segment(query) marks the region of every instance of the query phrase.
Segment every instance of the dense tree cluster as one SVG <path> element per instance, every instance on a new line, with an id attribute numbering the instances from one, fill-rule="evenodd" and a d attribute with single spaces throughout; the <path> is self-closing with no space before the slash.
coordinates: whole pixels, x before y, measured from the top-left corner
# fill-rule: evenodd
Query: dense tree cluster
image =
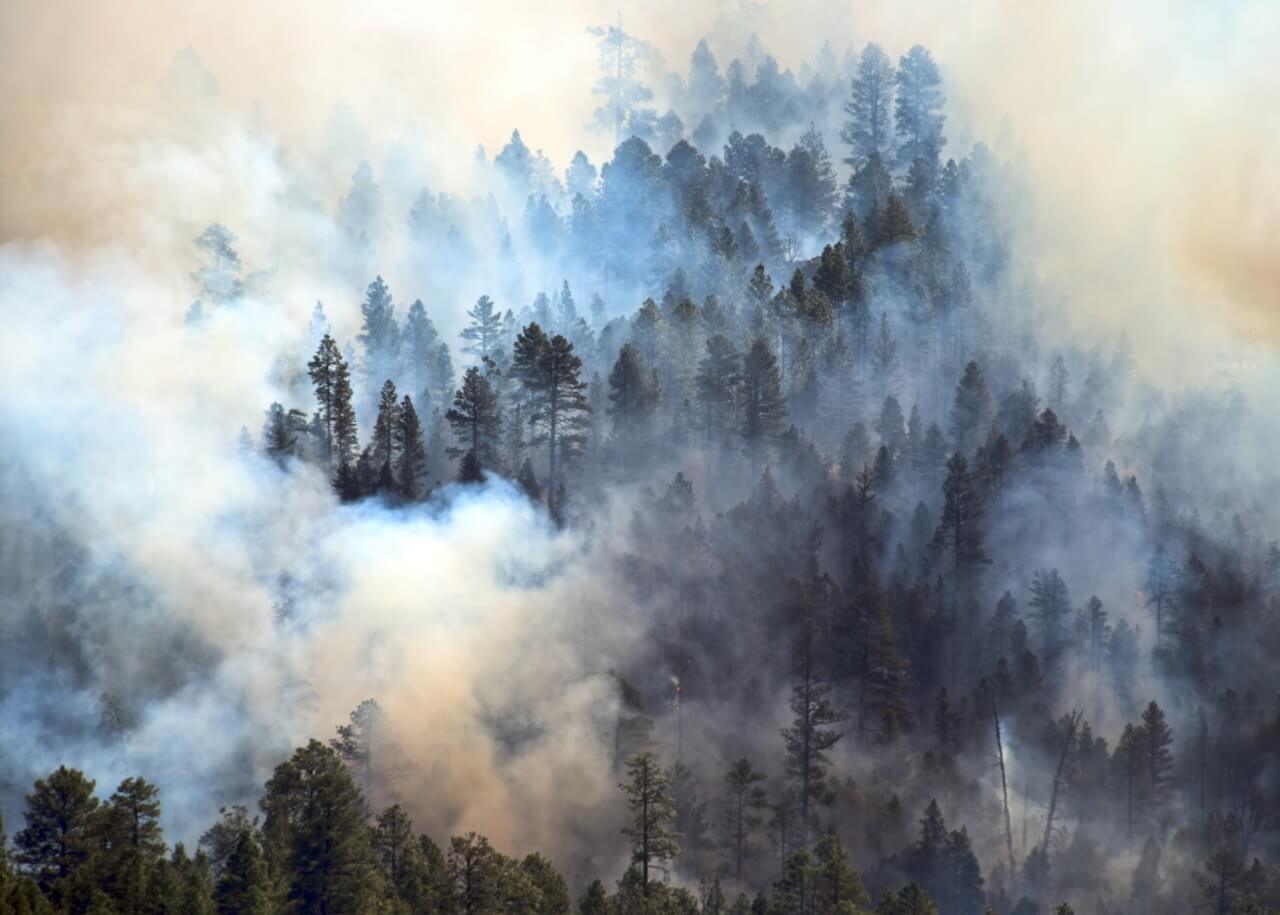
<path id="1" fill-rule="evenodd" d="M 1133 377 L 1127 343 L 1089 349 L 1070 344 L 1045 312 L 1018 308 L 1030 282 L 1013 257 L 1017 176 L 981 145 L 948 157 L 941 75 L 928 50 L 914 46 L 895 62 L 874 43 L 840 63 L 828 47 L 803 85 L 754 42 L 723 73 L 703 41 L 662 117 L 651 106 L 652 49 L 616 27 L 597 29 L 603 65 L 594 126 L 617 139 L 612 158 L 598 167 L 579 152 L 562 178 L 518 133 L 483 169 L 496 195 L 470 202 L 422 191 L 399 230 L 442 264 L 485 249 L 499 264 L 454 342 L 441 335 L 421 298 L 401 316 L 389 285 L 368 265 L 378 257 L 374 215 L 387 209 L 366 166 L 343 201 L 339 218 L 364 294 L 353 344 L 340 345 L 318 305 L 309 338 L 281 359 L 299 370 L 285 387 L 300 406 L 273 403 L 245 462 L 268 474 L 311 474 L 344 501 L 400 513 L 503 478 L 553 524 L 598 540 L 621 604 L 645 608 L 645 639 L 616 671 L 615 765 L 627 826 L 615 838 L 619 873 L 559 873 L 545 857 L 509 858 L 473 832 L 439 844 L 415 832 L 405 806 L 367 807 L 385 780 L 376 747 L 381 709 L 366 702 L 330 745 L 313 741 L 275 769 L 255 814 L 228 808 L 193 853 L 163 844 L 155 788 L 129 778 L 105 801 L 83 773 L 63 768 L 36 783 L 0 875 L 0 912 L 498 913 L 818 915 L 1072 911 L 1167 913 L 1195 905 L 1222 915 L 1280 907 L 1275 851 L 1280 840 L 1280 716 L 1264 660 L 1280 648 L 1280 553 L 1226 479 L 1186 471 L 1176 447 L 1187 430 L 1226 449 L 1243 436 L 1244 415 L 1230 403 L 1155 420 L 1154 395 Z M 201 237 L 193 328 L 246 293 L 231 232 L 213 225 Z M 718 752 L 660 736 L 698 714 Z M 628 530 L 611 531 L 613 498 L 628 500 Z M 459 303 L 443 296 L 430 313 L 444 325 Z M 509 224 L 495 200 L 523 207 Z"/>

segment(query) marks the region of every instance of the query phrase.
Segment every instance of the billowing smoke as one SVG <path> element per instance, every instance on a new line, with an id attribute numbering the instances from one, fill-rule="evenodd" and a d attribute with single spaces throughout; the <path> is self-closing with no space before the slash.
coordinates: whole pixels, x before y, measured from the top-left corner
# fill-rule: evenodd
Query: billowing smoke
<path id="1" fill-rule="evenodd" d="M 479 294 L 517 310 L 579 270 L 565 252 L 536 245 L 524 193 L 485 170 L 515 129 L 558 177 L 580 146 L 598 163 L 612 156 L 614 136 L 589 132 L 598 50 L 586 27 L 616 22 L 618 8 L 582 0 L 534 10 L 510 4 L 312 4 L 305 18 L 287 3 L 106 5 L 18 2 L 0 10 L 0 86 L 5 154 L 0 164 L 0 571 L 0 717 L 4 812 L 12 822 L 29 781 L 65 761 L 110 784 L 139 772 L 160 785 L 171 830 L 192 839 L 225 804 L 250 802 L 275 763 L 310 736 L 328 737 L 366 697 L 376 697 L 386 715 L 384 779 L 370 789 L 376 801 L 403 799 L 421 827 L 439 836 L 476 828 L 506 849 L 551 851 L 573 875 L 615 870 L 617 821 L 615 756 L 623 707 L 617 671 L 642 669 L 651 712 L 676 682 L 693 701 L 658 723 L 663 743 L 713 761 L 776 744 L 786 669 L 750 670 L 748 630 L 723 637 L 742 677 L 721 695 L 708 688 L 697 657 L 656 664 L 651 629 L 670 583 L 657 573 L 650 594 L 622 581 L 619 558 L 692 563 L 642 523 L 680 461 L 654 487 L 615 485 L 582 523 L 559 527 L 509 482 L 442 487 L 413 508 L 339 504 L 323 471 L 299 460 L 286 469 L 236 444 L 272 401 L 306 408 L 316 301 L 343 347 L 360 333 L 359 299 L 374 273 L 386 277 L 401 313 L 420 295 L 451 346 Z M 994 390 L 1050 364 L 1046 327 L 1077 371 L 1127 373 L 1126 331 L 1137 379 L 1087 444 L 1128 472 L 1198 492 L 1216 542 L 1229 539 L 1231 510 L 1259 537 L 1276 529 L 1266 410 L 1275 381 L 1276 216 L 1279 82 L 1267 59 L 1279 12 L 1267 2 L 1033 5 L 1001 0 L 954 4 L 660 3 L 622 6 L 625 29 L 649 43 L 648 76 L 662 105 L 675 103 L 670 82 L 702 35 L 724 60 L 742 52 L 755 31 L 786 66 L 801 67 L 821 46 L 882 42 L 895 58 L 917 42 L 930 46 L 948 82 L 948 148 L 962 157 L 980 140 L 996 152 L 1020 286 L 989 306 L 1009 320 L 1000 345 L 1029 341 L 1026 363 L 985 366 Z M 1027 570 L 1053 567 L 1130 622 L 1143 615 L 1138 576 L 1115 558 L 1150 554 L 1148 532 L 1126 520 L 1095 536 L 1083 509 L 1052 538 L 1037 519 L 1064 510 L 1032 482 L 1018 489 L 988 531 L 988 591 L 1025 595 Z M 245 269 L 243 301 L 184 324 L 200 263 L 191 239 L 215 221 L 232 227 Z M 1098 667 L 1068 664 L 1061 688 L 1110 739 L 1133 715 Z M 691 471 L 708 524 L 756 491 L 757 478 L 700 464 Z M 1044 747 L 1008 746 L 1015 804 L 1040 804 Z M 1144 655 L 1133 667 L 1132 699 L 1157 697 L 1190 715 L 1195 696 L 1163 680 Z M 633 276 L 610 285 L 605 319 L 631 313 L 651 291 Z M 440 222 L 433 257 L 403 227 L 421 199 Z M 1237 641 L 1219 649 L 1253 672 L 1265 670 L 1265 647 Z M 841 761 L 873 781 L 887 776 L 848 742 Z M 895 539 L 922 553 L 905 495 Z M 995 803 L 995 771 L 973 772 L 979 806 Z M 940 418 L 951 392 L 910 388 Z M 734 716 L 747 706 L 767 722 L 747 737 Z M 1003 837 L 975 829 L 975 842 L 995 860 Z M 791 493 L 808 480 L 802 467 L 777 471 Z M 722 516 L 712 535 L 729 544 L 737 531 Z M 360 184 L 360 162 L 370 163 L 377 193 Z M 723 552 L 760 557 L 763 546 L 737 544 Z M 838 543 L 813 550 L 837 566 Z M 956 636 L 980 653 L 977 629 Z M 835 453 L 844 428 L 818 444 Z"/>

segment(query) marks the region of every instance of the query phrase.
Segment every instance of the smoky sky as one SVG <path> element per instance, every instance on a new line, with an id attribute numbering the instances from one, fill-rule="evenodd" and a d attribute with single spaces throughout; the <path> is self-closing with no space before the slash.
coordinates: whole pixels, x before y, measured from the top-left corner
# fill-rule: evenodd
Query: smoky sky
<path id="1" fill-rule="evenodd" d="M 419 188 L 470 193 L 476 145 L 493 157 L 515 127 L 561 171 L 580 146 L 599 164 L 613 140 L 587 132 L 598 56 L 587 26 L 616 22 L 655 46 L 668 70 L 684 72 L 695 41 L 706 34 L 723 67 L 754 31 L 786 67 L 799 68 L 828 39 L 837 50 L 877 40 L 895 57 L 917 42 L 929 46 L 947 81 L 949 154 L 960 156 L 979 140 L 1031 176 L 1034 218 L 1015 239 L 1044 286 L 1060 291 L 1049 308 L 1065 333 L 1129 334 L 1141 372 L 1173 382 L 1218 381 L 1223 364 L 1255 370 L 1249 378 L 1264 394 L 1276 378 L 1277 224 L 1280 80 L 1267 56 L 1280 32 L 1280 7 L 1266 2 L 1023 3 L 1012 0 L 900 3 L 743 2 L 391 3 L 177 2 L 92 3 L 12 0 L 0 7 L 0 318 L 0 425 L 19 470 L 7 464 L 6 563 L 36 567 L 67 537 L 81 550 L 63 575 L 65 605 L 34 613 L 28 603 L 4 605 L 9 628 L 66 648 L 48 669 L 6 682 L 5 733 L 65 702 L 41 743 L 6 748 L 10 766 L 24 779 L 67 761 L 110 780 L 143 771 L 161 785 L 173 822 L 206 823 L 220 803 L 244 801 L 292 743 L 328 734 L 363 697 L 380 696 L 411 771 L 396 784 L 428 829 L 481 828 L 503 847 L 556 849 L 577 819 L 615 794 L 606 756 L 615 697 L 602 659 L 624 656 L 640 612 L 620 602 L 580 533 L 556 531 L 502 482 L 471 496 L 394 517 L 374 507 L 336 510 L 326 480 L 313 468 L 286 474 L 239 459 L 234 435 L 291 390 L 274 367 L 281 350 L 297 350 L 316 299 L 324 300 L 340 341 L 357 333 L 359 289 L 315 265 L 316 253 L 334 245 L 333 212 L 361 158 L 373 162 L 388 208 L 402 214 Z M 271 294 L 212 318 L 196 340 L 181 326 L 196 258 L 190 240 L 214 220 L 233 228 L 247 271 L 269 273 Z M 154 690 L 130 736 L 112 745 L 89 739 L 102 690 Z M 427 303 L 453 345 L 466 303 L 492 286 L 481 268 L 469 300 Z M 416 296 L 387 264 L 385 271 L 402 308 Z M 305 625 L 272 625 L 280 604 L 293 604 Z M 183 635 L 147 645 L 161 616 Z M 147 655 L 170 650 L 169 669 Z"/>
<path id="2" fill-rule="evenodd" d="M 154 248 L 189 238 L 155 223 L 178 220 L 186 230 L 219 211 L 239 216 L 254 185 L 255 165 L 224 145 L 229 130 L 268 125 L 299 154 L 316 150 L 336 105 L 347 105 L 364 127 L 371 162 L 400 142 L 431 184 L 460 186 L 477 143 L 495 152 L 514 126 L 562 168 L 580 145 L 597 159 L 609 150 L 608 138 L 584 135 L 596 60 L 587 25 L 617 22 L 655 46 L 668 69 L 683 71 L 695 40 L 706 34 L 724 64 L 757 31 L 784 66 L 797 67 L 828 38 L 837 48 L 874 39 L 896 55 L 918 41 L 931 48 L 949 81 L 949 134 L 957 152 L 977 138 L 1026 153 L 1042 200 L 1040 263 L 1055 282 L 1076 292 L 1075 314 L 1116 324 L 1117 313 L 1159 325 L 1156 352 L 1189 342 L 1161 319 L 1171 313 L 1243 340 L 1275 337 L 1277 155 L 1280 131 L 1269 114 L 1280 100 L 1280 79 L 1269 64 L 1268 49 L 1280 29 L 1280 10 L 1261 0 L 1043 4 L 980 0 L 958 13 L 950 3 L 788 3 L 784 9 L 751 2 L 511 4 L 490 0 L 464 7 L 441 3 L 312 4 L 304 17 L 289 2 L 84 4 L 14 0 L 0 10 L 0 89 L 5 97 L 0 236 Z M 190 47 L 208 69 L 209 83 L 174 98 L 174 52 Z M 192 91 L 216 93 L 217 103 L 193 111 Z M 350 176 L 343 162 L 334 182 Z"/>

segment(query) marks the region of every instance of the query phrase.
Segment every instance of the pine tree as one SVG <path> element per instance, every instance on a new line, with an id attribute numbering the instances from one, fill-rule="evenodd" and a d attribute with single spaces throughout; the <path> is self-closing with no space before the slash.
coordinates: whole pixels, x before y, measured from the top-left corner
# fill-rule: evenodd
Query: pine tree
<path id="1" fill-rule="evenodd" d="M 861 53 L 857 71 L 851 82 L 851 96 L 842 109 L 849 116 L 841 131 L 841 139 L 851 147 L 850 155 L 843 161 L 857 170 L 873 153 L 885 159 L 890 157 L 892 143 L 891 112 L 895 75 L 891 61 L 878 44 L 868 43 Z"/>
<path id="2" fill-rule="evenodd" d="M 801 848 L 784 857 L 782 872 L 773 885 L 769 907 L 769 911 L 778 915 L 811 915 L 814 909 L 815 877 L 815 869 L 812 858 L 807 849 Z"/>
<path id="3" fill-rule="evenodd" d="M 331 469 L 343 463 L 351 463 L 356 446 L 356 421 L 353 407 L 349 369 L 334 339 L 327 334 L 323 338 L 315 355 L 308 365 L 308 372 L 314 387 L 317 402 L 316 425 L 320 430 L 321 460 Z"/>
<path id="4" fill-rule="evenodd" d="M 670 861 L 680 853 L 677 834 L 670 827 L 677 813 L 669 793 L 668 779 L 652 752 L 643 752 L 629 758 L 626 765 L 628 781 L 620 785 L 626 796 L 632 817 L 631 824 L 622 832 L 631 838 L 633 863 L 640 865 L 642 892 L 647 898 L 650 894 L 650 868 L 661 868 L 663 862 Z"/>
<path id="5" fill-rule="evenodd" d="M 695 384 L 705 448 L 710 448 L 713 443 L 718 447 L 725 447 L 735 421 L 738 382 L 740 378 L 741 356 L 733 345 L 724 335 L 716 334 L 706 340 L 706 354 L 700 362 Z"/>
<path id="6" fill-rule="evenodd" d="M 501 314 L 487 295 L 483 295 L 477 301 L 476 305 L 466 312 L 471 322 L 461 333 L 461 338 L 467 342 L 463 348 L 464 352 L 475 357 L 482 362 L 494 356 L 500 339 L 503 320 Z"/>
<path id="7" fill-rule="evenodd" d="M 935 549 L 948 551 L 952 554 L 954 574 L 957 580 L 970 584 L 973 575 L 987 563 L 983 542 L 981 497 L 963 454 L 957 450 L 947 464 L 947 476 L 943 486 L 944 501 L 941 520 L 932 540 Z"/>
<path id="8" fill-rule="evenodd" d="M 297 439 L 290 426 L 288 415 L 282 405 L 273 401 L 268 411 L 262 434 L 263 448 L 265 454 L 282 468 L 285 466 L 287 458 L 293 454 Z"/>
<path id="9" fill-rule="evenodd" d="M 330 740 L 329 744 L 359 777 L 362 790 L 367 797 L 371 790 L 376 767 L 375 762 L 386 716 L 377 700 L 365 699 L 349 716 L 349 723 L 337 726 L 337 737 Z"/>
<path id="10" fill-rule="evenodd" d="M 918 234 L 907 209 L 898 195 L 890 192 L 872 238 L 872 246 L 876 248 L 887 248 L 902 243 L 908 243 L 917 240 Z"/>
<path id="11" fill-rule="evenodd" d="M 485 468 L 496 468 L 500 427 L 500 419 L 497 409 L 497 400 L 488 379 L 475 367 L 470 367 L 464 375 L 462 386 L 456 393 L 453 406 L 446 415 L 458 444 L 448 449 L 450 457 L 463 457 L 467 472 L 473 481 L 482 479 Z"/>
<path id="12" fill-rule="evenodd" d="M 638 350 L 630 344 L 624 344 L 608 377 L 609 389 L 609 414 L 613 423 L 613 433 L 616 439 L 633 453 L 644 446 L 646 434 L 660 398 L 656 373 L 649 368 Z"/>
<path id="13" fill-rule="evenodd" d="M 904 887 L 895 895 L 886 890 L 879 901 L 875 911 L 876 915 L 940 915 L 938 906 L 925 890 L 914 882 Z"/>
<path id="14" fill-rule="evenodd" d="M 214 891 L 214 901 L 218 915 L 269 915 L 273 911 L 268 873 L 262 851 L 250 830 L 244 828 L 239 834 L 232 850 L 220 872 Z"/>
<path id="15" fill-rule="evenodd" d="M 1148 805 L 1148 813 L 1153 825 L 1157 827 L 1167 804 L 1172 782 L 1173 760 L 1171 749 L 1173 738 L 1163 712 L 1155 701 L 1151 701 L 1142 714 L 1140 733 L 1142 766 Z"/>
<path id="16" fill-rule="evenodd" d="M 400 343 L 400 330 L 394 315 L 394 305 L 391 293 L 380 275 L 367 288 L 366 297 L 361 306 L 363 322 L 362 330 L 357 339 L 364 349 L 363 375 L 366 395 L 374 390 L 379 380 L 387 378 L 394 374 L 396 369 L 396 358 Z"/>
<path id="17" fill-rule="evenodd" d="M 757 338 L 744 358 L 740 387 L 740 432 L 755 467 L 763 453 L 780 438 L 787 416 L 787 409 L 776 358 L 764 338 Z"/>
<path id="18" fill-rule="evenodd" d="M 975 361 L 970 361 L 965 367 L 963 376 L 957 386 L 952 410 L 951 431 L 958 449 L 966 454 L 974 448 L 978 436 L 988 427 L 991 416 L 991 397 L 980 369 Z"/>
<path id="19" fill-rule="evenodd" d="M 923 159 L 934 169 L 945 141 L 943 134 L 944 116 L 941 112 L 943 101 L 940 76 L 929 52 L 917 44 L 900 60 L 896 76 L 898 89 L 895 107 L 895 125 L 898 138 L 897 161 L 902 168 L 908 167 L 917 159 Z"/>
<path id="20" fill-rule="evenodd" d="M 725 806 L 725 824 L 728 845 L 732 853 L 735 879 L 742 880 L 743 862 L 756 853 L 751 841 L 753 832 L 761 825 L 760 812 L 768 805 L 764 790 L 759 784 L 766 779 L 765 775 L 755 771 L 747 759 L 741 758 L 734 763 L 724 777 L 727 791 Z"/>
<path id="21" fill-rule="evenodd" d="M 1061 655 L 1065 642 L 1065 622 L 1070 609 L 1070 599 L 1067 587 L 1056 569 L 1036 571 L 1030 588 L 1032 596 L 1030 605 L 1040 626 L 1044 657 L 1051 666 Z"/>
<path id="22" fill-rule="evenodd" d="M 380 876 L 364 819 L 364 804 L 339 752 L 312 739 L 306 747 L 298 748 L 290 759 L 275 768 L 261 803 L 265 815 L 264 832 L 271 846 L 268 858 L 279 864 L 291 910 L 304 915 L 366 911 L 382 889 Z"/>
<path id="23" fill-rule="evenodd" d="M 862 910 L 869 900 L 860 876 L 849 863 L 847 852 L 834 831 L 828 831 L 820 838 L 813 852 L 814 868 L 814 883 L 812 912 L 816 915 L 844 915 Z"/>
<path id="24" fill-rule="evenodd" d="M 881 392 L 887 395 L 892 393 L 896 387 L 896 376 L 898 368 L 897 345 L 893 335 L 887 313 L 882 313 L 878 333 L 874 343 L 871 358 L 874 373 Z"/>
<path id="25" fill-rule="evenodd" d="M 579 459 L 586 443 L 590 409 L 581 375 L 582 360 L 573 352 L 573 346 L 562 334 L 547 339 L 535 322 L 524 329 L 515 344 L 512 367 L 528 399 L 529 409 L 528 422 L 534 433 L 528 444 L 535 446 L 547 445 L 549 458 L 547 489 L 553 495 L 559 481 L 559 469 Z"/>
<path id="26" fill-rule="evenodd" d="M 1149 562 L 1147 571 L 1145 603 L 1154 608 L 1156 620 L 1156 634 L 1157 646 L 1161 642 L 1165 629 L 1166 614 L 1172 609 L 1179 587 L 1179 570 L 1176 563 L 1168 555 L 1163 545 L 1158 545 Z"/>
<path id="27" fill-rule="evenodd" d="M 394 474 L 397 494 L 406 502 L 419 501 L 426 493 L 427 459 L 422 427 L 410 396 L 406 393 L 398 409 L 394 443 L 397 460 Z"/>
<path id="28" fill-rule="evenodd" d="M 831 702 L 831 688 L 820 668 L 816 654 L 817 626 L 811 621 L 806 621 L 795 643 L 793 654 L 793 685 L 790 706 L 793 716 L 792 725 L 782 731 L 786 752 L 785 774 L 795 782 L 799 798 L 801 825 L 807 846 L 813 805 L 829 803 L 830 795 L 826 782 L 826 775 L 830 762 L 828 753 L 844 734 L 831 728 L 848 717 Z"/>
<path id="29" fill-rule="evenodd" d="M 372 454 L 377 476 L 377 488 L 384 492 L 394 489 L 396 485 L 396 468 L 399 463 L 400 454 L 397 446 L 398 432 L 401 420 L 400 408 L 395 385 L 388 379 L 383 385 L 380 393 L 372 443 Z"/>
<path id="30" fill-rule="evenodd" d="M 61 766 L 45 779 L 37 779 L 32 793 L 26 796 L 25 827 L 14 836 L 14 845 L 17 851 L 16 859 L 46 892 L 55 882 L 68 880 L 87 862 L 92 850 L 96 818 L 99 802 L 93 793 L 95 784 L 79 771 Z"/>
<path id="31" fill-rule="evenodd" d="M 421 405 L 430 404 L 432 398 L 437 397 L 441 387 L 440 370 L 440 349 L 444 348 L 447 356 L 447 347 L 443 342 L 434 324 L 428 316 L 422 300 L 414 300 L 408 312 L 400 339 L 398 359 L 401 377 L 409 388 L 409 394 Z"/>
<path id="32" fill-rule="evenodd" d="M 613 915 L 613 906 L 603 883 L 598 879 L 594 879 L 588 886 L 578 904 L 578 912 L 582 915 Z"/>

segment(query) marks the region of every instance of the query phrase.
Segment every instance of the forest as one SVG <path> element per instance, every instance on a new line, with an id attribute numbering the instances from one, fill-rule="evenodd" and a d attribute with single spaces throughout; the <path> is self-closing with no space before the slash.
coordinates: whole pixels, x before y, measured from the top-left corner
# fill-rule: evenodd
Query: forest
<path id="1" fill-rule="evenodd" d="M 591 135 L 613 152 L 554 164 L 517 129 L 496 153 L 475 150 L 470 191 L 414 190 L 359 160 L 331 200 L 320 182 L 284 191 L 325 233 L 313 250 L 316 289 L 281 288 L 272 252 L 244 245 L 232 218 L 209 222 L 188 247 L 188 299 L 166 306 L 165 362 L 207 367 L 209 382 L 186 390 L 181 434 L 156 436 L 167 415 L 103 408 L 90 382 L 38 409 L 71 411 L 32 449 L 1 458 L 0 602 L 0 914 L 591 915 L 1032 915 L 1280 912 L 1280 530 L 1268 502 L 1267 409 L 1235 388 L 1168 390 L 1144 373 L 1129 333 L 1074 334 L 1055 315 L 1071 303 L 1036 275 L 1032 171 L 1007 144 L 965 141 L 949 115 L 945 63 L 919 44 L 892 55 L 874 41 L 785 70 L 755 35 L 725 63 L 702 40 L 681 72 L 667 70 L 644 40 L 613 25 L 590 30 L 600 58 Z M 114 496 L 67 482 L 85 466 L 109 475 L 119 454 L 139 456 Z M 234 392 L 240 421 L 227 426 L 215 392 Z"/>

